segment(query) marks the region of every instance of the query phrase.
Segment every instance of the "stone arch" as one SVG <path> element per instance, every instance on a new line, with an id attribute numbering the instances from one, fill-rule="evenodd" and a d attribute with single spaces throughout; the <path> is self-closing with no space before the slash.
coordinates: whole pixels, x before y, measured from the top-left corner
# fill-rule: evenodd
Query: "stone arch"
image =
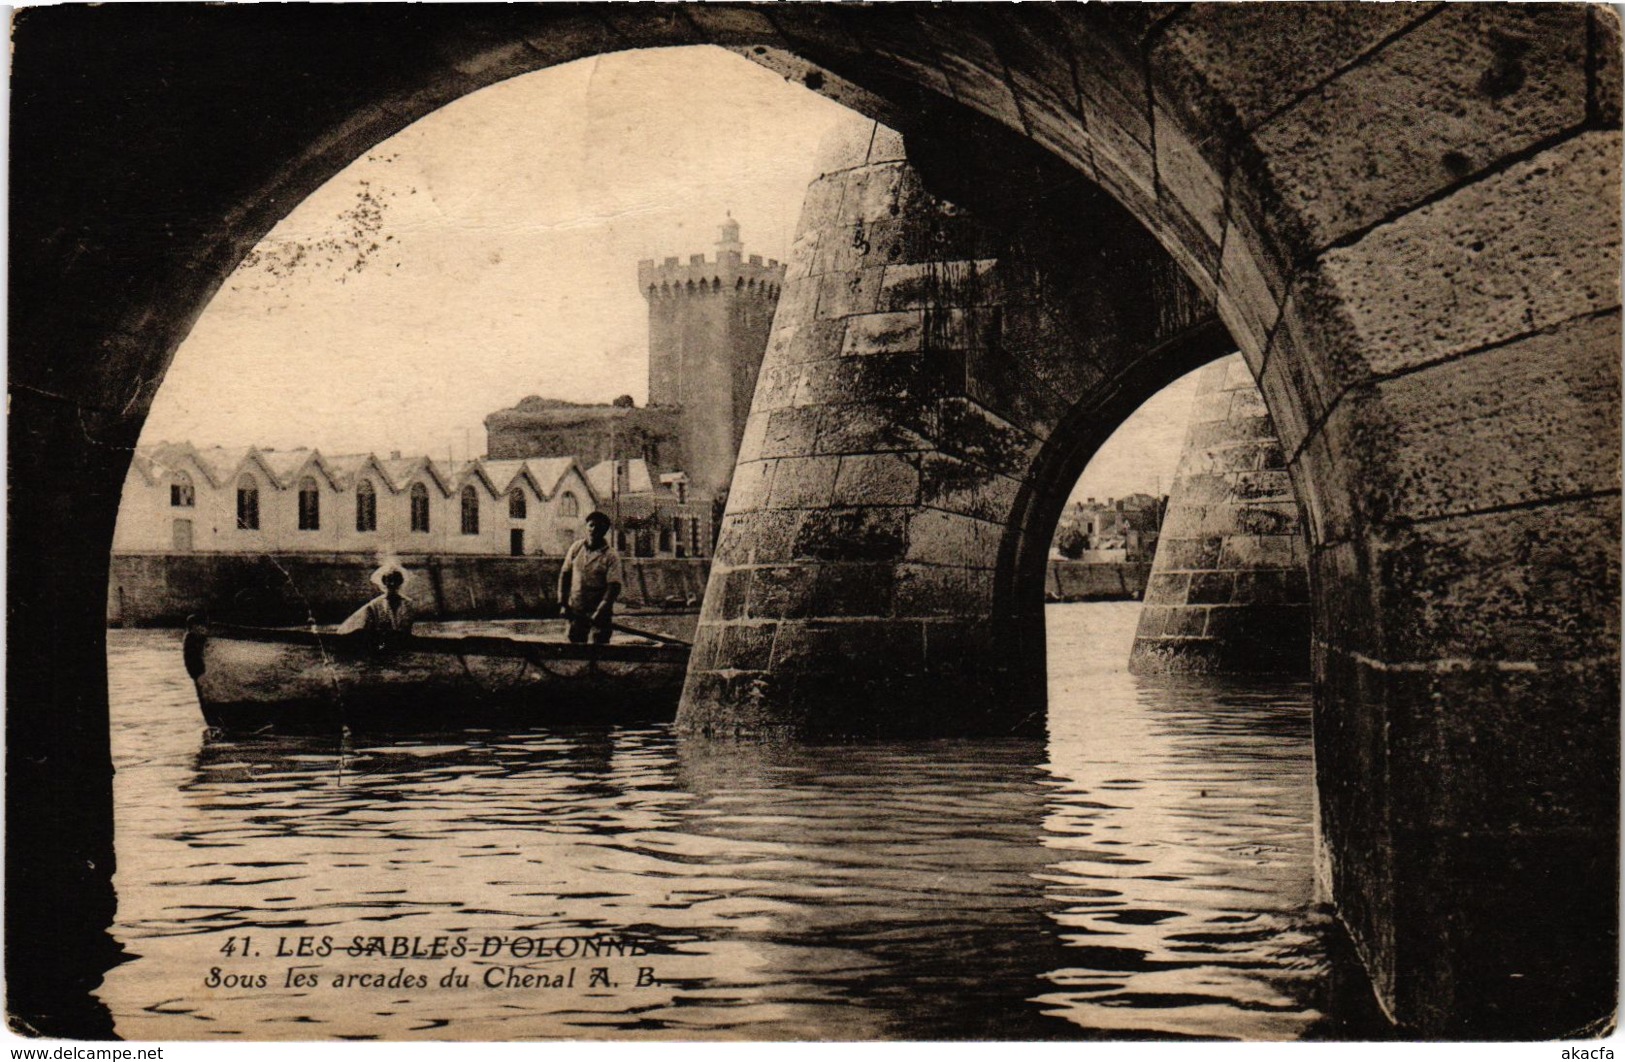
<path id="1" fill-rule="evenodd" d="M 274 221 L 368 147 L 456 97 L 515 74 L 610 50 L 699 43 L 733 46 L 927 145 L 950 143 L 969 114 L 1012 132 L 1110 193 L 1180 265 L 1249 361 L 1288 449 L 1315 547 L 1321 808 L 1331 886 L 1392 1014 L 1415 1029 L 1493 1035 L 1533 1008 L 1555 1036 L 1608 1011 L 1596 992 L 1612 968 L 1544 963 L 1538 1004 L 1503 956 L 1594 953 L 1595 925 L 1613 925 L 1613 903 L 1534 869 L 1561 862 L 1602 881 L 1613 875 L 1617 810 L 1588 779 L 1617 779 L 1619 26 L 1613 12 L 1586 6 L 1111 5 L 985 13 L 803 7 L 511 10 L 199 10 L 162 15 L 116 9 L 32 9 L 16 19 L 12 147 L 33 163 L 15 173 L 11 345 L 14 509 L 60 512 L 66 483 L 89 499 L 72 537 L 42 518 L 13 528 L 12 596 L 21 611 L 53 602 L 56 626 L 11 625 L 11 689 L 42 710 L 12 713 L 12 808 L 48 802 L 68 818 L 9 817 L 12 951 L 36 976 L 10 985 L 12 1013 L 60 1035 L 93 1035 L 106 1019 L 84 1000 L 110 911 L 111 809 L 101 608 L 119 481 L 167 362 L 208 297 Z M 1529 904 L 1560 913 L 1542 945 L 1518 937 Z M 1483 842 L 1497 850 L 1495 889 L 1465 888 Z M 1397 774 L 1422 783 L 1399 791 L 1365 783 Z M 1437 924 L 1471 927 L 1435 944 Z"/>

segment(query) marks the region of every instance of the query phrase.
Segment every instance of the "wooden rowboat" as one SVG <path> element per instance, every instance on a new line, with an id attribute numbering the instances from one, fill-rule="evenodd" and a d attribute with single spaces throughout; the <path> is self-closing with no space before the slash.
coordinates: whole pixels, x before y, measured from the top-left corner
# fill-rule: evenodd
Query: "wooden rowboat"
<path id="1" fill-rule="evenodd" d="M 182 651 L 208 726 L 225 733 L 335 733 L 345 728 L 356 733 L 414 733 L 458 730 L 471 727 L 514 728 L 572 722 L 668 721 L 674 716 L 689 658 L 687 645 L 650 642 L 595 645 L 487 634 L 386 636 L 194 623 L 188 629 Z"/>

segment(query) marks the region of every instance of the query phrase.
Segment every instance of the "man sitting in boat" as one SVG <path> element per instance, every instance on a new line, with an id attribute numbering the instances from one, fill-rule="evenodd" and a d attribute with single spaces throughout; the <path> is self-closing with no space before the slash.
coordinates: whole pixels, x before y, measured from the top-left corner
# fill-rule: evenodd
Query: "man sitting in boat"
<path id="1" fill-rule="evenodd" d="M 582 644 L 590 638 L 595 645 L 610 642 L 614 603 L 620 593 L 622 578 L 620 558 L 607 537 L 613 521 L 601 511 L 592 511 L 584 519 L 587 535 L 571 545 L 562 564 L 558 586 L 558 600 L 564 603 L 569 621 L 568 640 Z"/>
<path id="2" fill-rule="evenodd" d="M 371 581 L 385 591 L 368 602 L 342 623 L 336 631 L 340 634 L 366 632 L 410 634 L 414 618 L 411 601 L 400 593 L 406 579 L 406 571 L 399 562 L 391 560 L 384 563 L 372 574 Z"/>

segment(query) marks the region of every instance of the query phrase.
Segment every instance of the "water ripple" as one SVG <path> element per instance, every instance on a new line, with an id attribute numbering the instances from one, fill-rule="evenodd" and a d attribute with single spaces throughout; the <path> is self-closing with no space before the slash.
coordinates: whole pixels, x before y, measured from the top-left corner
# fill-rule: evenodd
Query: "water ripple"
<path id="1" fill-rule="evenodd" d="M 1048 740 L 942 741 L 829 747 L 689 744 L 662 727 L 558 729 L 353 746 L 333 739 L 205 741 L 173 632 L 111 632 L 109 654 L 118 817 L 118 939 L 138 958 L 110 972 L 100 992 L 126 1038 L 467 1039 L 1297 1038 L 1345 1031 L 1364 1018 L 1348 1002 L 1328 920 L 1312 903 L 1308 689 L 1301 683 L 1134 679 L 1123 669 L 1136 612 L 1132 605 L 1050 607 L 1051 709 Z M 280 956 L 310 940 L 482 938 L 572 938 L 596 933 L 640 942 L 651 954 L 614 966 L 624 983 L 639 963 L 657 970 L 658 985 L 585 986 L 588 964 L 557 957 Z M 293 965 L 334 973 L 432 974 L 428 988 L 291 988 L 283 980 Z M 208 986 L 212 969 L 267 977 L 267 985 Z M 481 987 L 485 976 L 533 976 L 529 987 Z M 221 954 L 246 936 L 258 955 Z M 470 987 L 438 984 L 453 966 Z"/>

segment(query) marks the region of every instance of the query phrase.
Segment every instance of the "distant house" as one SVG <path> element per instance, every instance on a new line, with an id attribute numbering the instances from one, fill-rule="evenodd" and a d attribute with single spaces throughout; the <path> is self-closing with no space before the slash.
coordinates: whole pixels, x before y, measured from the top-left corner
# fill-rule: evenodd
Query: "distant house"
<path id="1" fill-rule="evenodd" d="M 312 449 L 196 448 L 185 442 L 138 448 L 127 474 L 113 546 L 115 553 L 348 553 L 561 555 L 579 531 L 581 515 L 601 506 L 585 474 L 573 458 L 439 463 L 425 456 L 354 454 L 326 456 Z"/>
<path id="2" fill-rule="evenodd" d="M 1081 549 L 1075 559 L 1106 563 L 1149 562 L 1154 555 L 1167 500 L 1142 493 L 1133 493 L 1121 499 L 1107 498 L 1103 503 L 1094 498 L 1068 505 L 1058 525 L 1055 542 L 1060 543 L 1065 531 L 1073 528 L 1081 538 Z M 1057 547 L 1052 547 L 1052 556 L 1063 556 Z"/>
<path id="3" fill-rule="evenodd" d="M 619 551 L 630 557 L 705 557 L 712 540 L 710 524 L 712 508 L 709 499 L 692 496 L 688 477 L 682 472 L 657 473 L 641 458 L 622 461 L 603 461 L 589 468 L 586 474 L 603 510 L 616 522 Z"/>

